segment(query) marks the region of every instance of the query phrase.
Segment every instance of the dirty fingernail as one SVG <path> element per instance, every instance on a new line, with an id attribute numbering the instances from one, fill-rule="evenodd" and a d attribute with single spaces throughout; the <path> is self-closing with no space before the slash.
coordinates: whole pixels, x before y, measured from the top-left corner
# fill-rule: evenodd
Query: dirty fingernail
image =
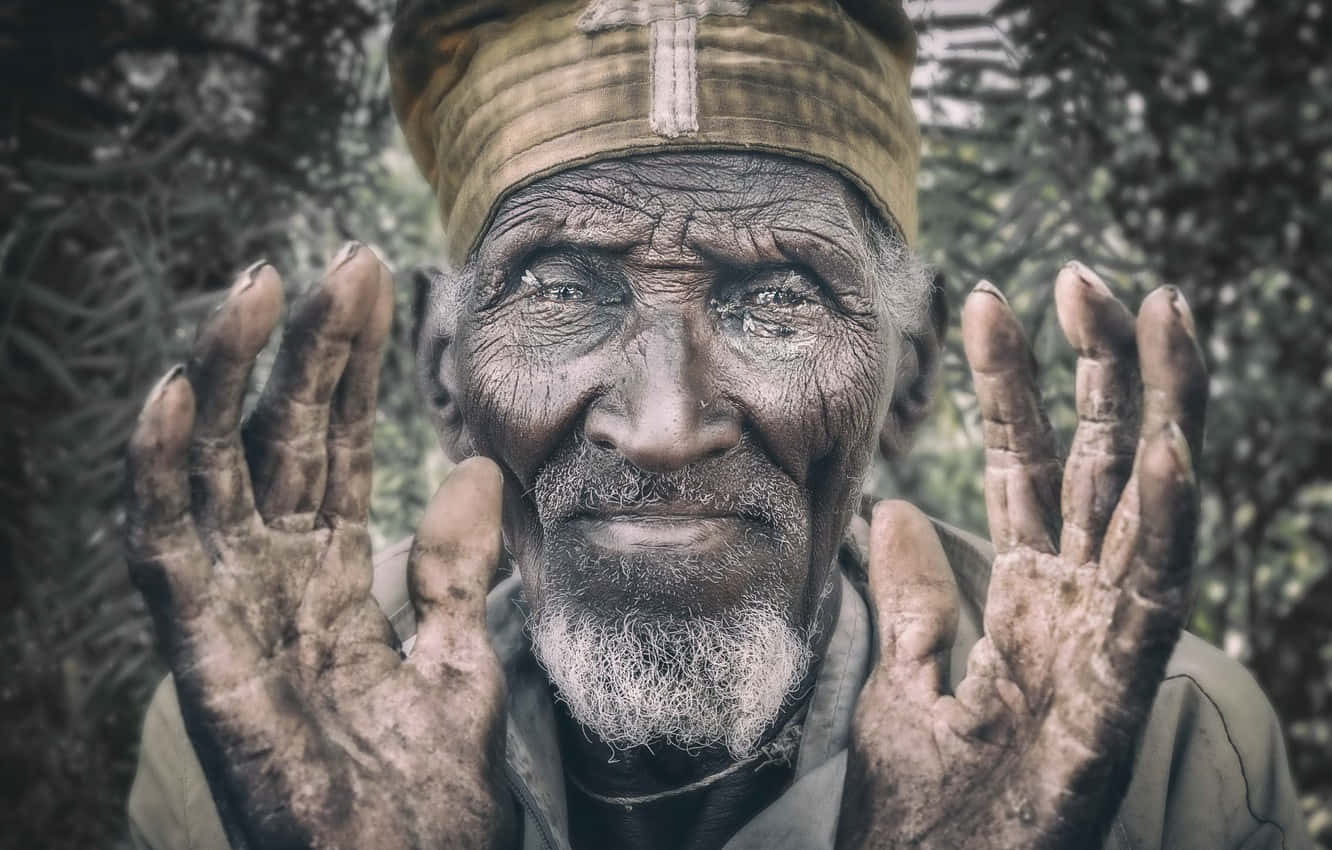
<path id="1" fill-rule="evenodd" d="M 157 383 L 149 393 L 148 397 L 152 403 L 159 400 L 171 383 L 183 375 L 185 370 L 184 364 L 176 364 L 168 370 L 164 376 Z"/>
<path id="2" fill-rule="evenodd" d="M 231 296 L 238 295 L 251 287 L 257 279 L 258 275 L 263 268 L 269 264 L 266 259 L 261 259 L 245 269 L 238 277 L 234 283 L 229 294 Z"/>
<path id="3" fill-rule="evenodd" d="M 391 271 L 394 269 L 386 258 L 382 250 L 371 243 L 367 243 L 366 248 L 373 254 L 380 264 Z"/>
<path id="4" fill-rule="evenodd" d="M 330 273 L 337 270 L 353 258 L 357 253 L 361 246 L 360 242 L 353 240 L 346 243 L 335 256 L 329 267 Z"/>
<path id="5" fill-rule="evenodd" d="M 1077 260 L 1072 260 L 1065 266 L 1075 272 L 1084 285 L 1099 294 L 1110 295 L 1110 289 L 1100 276 L 1089 267 Z"/>
<path id="6" fill-rule="evenodd" d="M 1168 289 L 1170 296 L 1170 304 L 1187 332 L 1190 336 L 1196 339 L 1197 335 L 1196 326 L 1192 312 L 1180 290 L 1171 285 Z"/>
<path id="7" fill-rule="evenodd" d="M 1007 300 L 1003 294 L 992 284 L 987 280 L 983 279 L 977 283 L 973 289 L 973 293 L 984 293 L 992 296 L 998 299 L 1004 304 L 1008 304 Z"/>

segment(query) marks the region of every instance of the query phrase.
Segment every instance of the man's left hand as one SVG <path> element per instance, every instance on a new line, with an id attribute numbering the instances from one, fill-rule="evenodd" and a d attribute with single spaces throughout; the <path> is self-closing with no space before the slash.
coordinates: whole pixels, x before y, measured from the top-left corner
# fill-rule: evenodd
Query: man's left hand
<path id="1" fill-rule="evenodd" d="M 1188 307 L 1173 287 L 1152 292 L 1135 318 L 1091 271 L 1074 262 L 1062 270 L 1055 285 L 1060 325 L 1079 357 L 1076 378 L 1078 425 L 1066 465 L 1059 463 L 1054 433 L 1042 410 L 1030 349 L 1007 301 L 987 282 L 976 287 L 963 309 L 963 335 L 985 430 L 987 515 L 996 552 L 984 616 L 984 635 L 970 651 L 965 677 L 950 693 L 947 664 L 959 617 L 957 588 L 937 534 L 923 514 L 903 502 L 883 502 L 874 509 L 868 572 L 879 657 L 857 705 L 837 844 L 838 848 L 1078 848 L 1100 846 L 1128 784 L 1136 746 L 1187 613 L 1198 501 L 1191 458 L 1200 444 L 1206 398 L 1206 375 Z"/>

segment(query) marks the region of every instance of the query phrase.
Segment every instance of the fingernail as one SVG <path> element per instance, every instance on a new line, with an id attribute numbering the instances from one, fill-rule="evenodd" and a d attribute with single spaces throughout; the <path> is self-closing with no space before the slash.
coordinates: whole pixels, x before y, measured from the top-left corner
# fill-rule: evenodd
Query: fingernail
<path id="1" fill-rule="evenodd" d="M 261 258 L 246 269 L 245 272 L 246 277 L 252 282 L 256 279 L 260 271 L 265 267 L 269 265 L 269 261 L 265 258 Z"/>
<path id="2" fill-rule="evenodd" d="M 987 280 L 983 279 L 977 283 L 973 289 L 973 293 L 984 293 L 992 296 L 996 298 L 1007 306 L 1008 302 L 1004 295 L 992 284 Z"/>
<path id="3" fill-rule="evenodd" d="M 1196 327 L 1193 315 L 1181 291 L 1176 286 L 1169 286 L 1170 304 L 1190 337 L 1196 339 L 1197 335 Z"/>
<path id="4" fill-rule="evenodd" d="M 233 285 L 229 294 L 231 296 L 238 295 L 251 287 L 257 279 L 259 272 L 270 263 L 265 259 L 261 259 L 244 270 L 238 277 Z"/>
<path id="5" fill-rule="evenodd" d="M 1065 266 L 1075 272 L 1084 285 L 1101 295 L 1111 295 L 1110 290 L 1107 284 L 1090 268 L 1077 260 L 1072 260 Z"/>
<path id="6" fill-rule="evenodd" d="M 373 244 L 368 243 L 366 247 L 385 268 L 389 269 L 390 273 L 394 271 L 393 267 L 388 261 L 380 249 Z"/>
<path id="7" fill-rule="evenodd" d="M 329 273 L 334 272 L 351 260 L 357 253 L 361 246 L 360 242 L 354 240 L 346 243 L 335 256 L 329 268 Z"/>
<path id="8" fill-rule="evenodd" d="M 150 392 L 148 396 L 151 402 L 156 402 L 163 395 L 170 384 L 175 380 L 183 375 L 185 370 L 184 364 L 176 364 L 160 379 Z"/>

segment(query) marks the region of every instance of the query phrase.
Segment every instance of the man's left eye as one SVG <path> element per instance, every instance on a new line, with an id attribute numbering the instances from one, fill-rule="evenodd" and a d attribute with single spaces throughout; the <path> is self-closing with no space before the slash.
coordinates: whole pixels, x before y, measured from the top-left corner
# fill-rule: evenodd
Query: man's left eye
<path id="1" fill-rule="evenodd" d="M 795 289 L 771 287 L 748 292 L 744 300 L 754 307 L 787 307 L 796 306 L 807 303 L 810 299 L 806 293 Z"/>
<path id="2" fill-rule="evenodd" d="M 722 323 L 746 336 L 766 338 L 790 337 L 803 332 L 812 332 L 827 313 L 827 304 L 816 281 L 802 270 L 791 268 L 779 268 L 762 271 L 724 287 L 712 301 L 712 306 Z"/>
<path id="3" fill-rule="evenodd" d="M 728 300 L 752 308 L 784 309 L 819 303 L 823 300 L 818 283 L 806 271 L 791 267 L 781 267 L 760 271 L 741 281 L 731 292 Z"/>

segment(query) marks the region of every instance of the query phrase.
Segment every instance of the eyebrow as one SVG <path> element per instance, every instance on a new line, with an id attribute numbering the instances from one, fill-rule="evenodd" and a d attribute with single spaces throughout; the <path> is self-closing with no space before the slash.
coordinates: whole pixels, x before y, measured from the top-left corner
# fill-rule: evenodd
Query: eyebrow
<path id="1" fill-rule="evenodd" d="M 764 238 L 755 240 L 754 228 L 721 228 L 706 225 L 686 231 L 686 246 L 715 264 L 735 267 L 774 265 L 795 265 L 805 267 L 835 288 L 858 285 L 865 276 L 865 259 L 833 238 L 783 223 L 759 228 Z"/>
<path id="2" fill-rule="evenodd" d="M 645 230 L 651 226 L 652 217 L 619 202 L 607 207 L 600 202 L 572 203 L 550 199 L 544 202 L 499 216 L 493 224 L 487 241 L 491 243 L 490 258 L 508 263 L 534 250 L 559 246 L 582 248 L 610 253 L 623 253 L 642 243 L 645 238 L 634 233 L 640 224 Z"/>

